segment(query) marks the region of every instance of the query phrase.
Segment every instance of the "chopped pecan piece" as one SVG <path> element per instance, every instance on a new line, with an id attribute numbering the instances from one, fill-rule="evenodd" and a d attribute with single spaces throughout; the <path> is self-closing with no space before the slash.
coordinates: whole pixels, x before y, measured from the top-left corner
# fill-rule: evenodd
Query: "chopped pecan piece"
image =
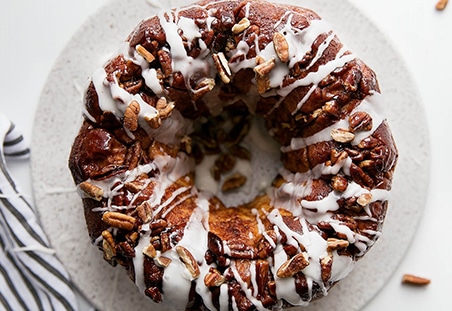
<path id="1" fill-rule="evenodd" d="M 229 149 L 230 154 L 240 159 L 249 160 L 251 160 L 252 156 L 250 151 L 244 147 L 243 147 L 239 145 L 232 145 Z"/>
<path id="2" fill-rule="evenodd" d="M 246 176 L 241 175 L 243 174 L 238 173 L 234 173 L 226 178 L 221 188 L 222 192 L 226 192 L 235 190 L 235 189 L 239 188 L 245 184 L 247 180 Z"/>
<path id="3" fill-rule="evenodd" d="M 212 54 L 212 56 L 213 60 L 219 75 L 222 81 L 227 84 L 231 81 L 230 79 L 232 74 L 227 60 L 223 52 L 221 52 L 216 54 Z"/>
<path id="4" fill-rule="evenodd" d="M 250 27 L 250 20 L 249 22 L 248 18 L 244 17 L 236 24 L 232 27 L 231 31 L 235 34 L 239 34 L 243 32 L 245 30 Z"/>
<path id="5" fill-rule="evenodd" d="M 193 91 L 193 99 L 196 100 L 200 98 L 211 91 L 215 86 L 215 80 L 211 78 L 206 78 L 202 80 L 196 85 L 196 86 Z"/>
<path id="6" fill-rule="evenodd" d="M 165 50 L 159 50 L 157 54 L 159 61 L 161 65 L 163 77 L 165 78 L 169 77 L 172 73 L 172 61 L 171 56 L 169 52 Z"/>
<path id="7" fill-rule="evenodd" d="M 340 115 L 340 110 L 339 106 L 335 100 L 331 100 L 327 102 L 321 107 L 322 111 L 327 113 L 335 117 L 339 117 Z"/>
<path id="8" fill-rule="evenodd" d="M 145 290 L 145 292 L 146 296 L 150 297 L 155 303 L 161 303 L 162 301 L 162 294 L 158 288 L 156 287 L 150 287 Z"/>
<path id="9" fill-rule="evenodd" d="M 116 251 L 124 257 L 129 258 L 134 258 L 135 256 L 135 249 L 126 241 L 121 241 L 123 242 L 119 242 L 116 246 Z"/>
<path id="10" fill-rule="evenodd" d="M 214 268 L 210 268 L 209 272 L 206 275 L 204 279 L 204 282 L 207 287 L 217 287 L 223 284 L 226 280 L 226 279 L 218 270 Z"/>
<path id="11" fill-rule="evenodd" d="M 144 247 L 142 251 L 144 255 L 145 255 L 151 258 L 155 258 L 157 255 L 157 253 L 155 247 L 151 244 L 147 245 L 149 246 Z"/>
<path id="12" fill-rule="evenodd" d="M 158 113 L 152 116 L 145 115 L 144 118 L 144 119 L 148 124 L 151 128 L 156 129 L 160 127 L 161 125 L 161 119 Z"/>
<path id="13" fill-rule="evenodd" d="M 145 48 L 139 44 L 135 47 L 135 48 L 138 53 L 139 54 L 145 59 L 146 59 L 147 62 L 152 63 L 155 59 L 155 58 L 152 53 L 151 53 Z"/>
<path id="14" fill-rule="evenodd" d="M 157 265 L 164 268 L 169 266 L 169 264 L 173 261 L 169 258 L 164 256 L 160 256 L 156 258 L 155 257 L 155 261 Z"/>
<path id="15" fill-rule="evenodd" d="M 364 207 L 365 206 L 372 202 L 372 194 L 370 193 L 366 193 L 362 194 L 358 197 L 357 202 L 359 205 Z"/>
<path id="16" fill-rule="evenodd" d="M 147 223 L 151 221 L 152 219 L 152 209 L 150 205 L 147 201 L 145 201 L 142 203 L 136 208 L 138 215 L 143 222 L 143 223 Z"/>
<path id="17" fill-rule="evenodd" d="M 321 273 L 321 277 L 323 282 L 329 282 L 327 281 L 331 278 L 332 268 L 333 258 L 330 253 L 320 259 Z"/>
<path id="18" fill-rule="evenodd" d="M 358 148 L 365 149 L 372 149 L 376 147 L 380 144 L 380 141 L 378 139 L 371 136 L 370 136 L 361 140 L 357 146 Z"/>
<path id="19" fill-rule="evenodd" d="M 261 57 L 257 57 L 256 59 L 256 63 L 257 65 L 254 69 L 257 88 L 259 93 L 262 94 L 264 93 L 271 88 L 270 83 L 269 73 L 275 66 L 275 60 L 276 59 L 272 58 L 271 59 L 266 61 Z"/>
<path id="20" fill-rule="evenodd" d="M 273 36 L 273 42 L 276 54 L 281 61 L 281 62 L 286 63 L 289 61 L 289 46 L 287 41 L 284 35 L 278 32 L 276 32 Z"/>
<path id="21" fill-rule="evenodd" d="M 106 230 L 105 229 L 102 233 L 103 240 L 102 242 L 102 246 L 104 253 L 104 258 L 109 261 L 110 260 L 114 257 L 116 256 L 116 251 L 114 238 L 110 232 Z"/>
<path id="22" fill-rule="evenodd" d="M 270 59 L 259 64 L 258 63 L 256 67 L 254 67 L 254 72 L 260 76 L 262 77 L 267 76 L 276 65 L 275 59 L 273 58 Z"/>
<path id="23" fill-rule="evenodd" d="M 372 169 L 376 167 L 376 164 L 374 160 L 364 160 L 359 163 L 359 167 L 366 170 L 367 168 L 367 170 Z"/>
<path id="24" fill-rule="evenodd" d="M 129 243 L 134 244 L 136 243 L 139 236 L 138 232 L 134 232 L 136 231 L 132 232 L 126 235 L 126 238 Z"/>
<path id="25" fill-rule="evenodd" d="M 164 97 L 162 97 L 158 99 L 156 104 L 156 108 L 158 111 L 159 116 L 161 119 L 165 119 L 169 117 L 175 107 L 175 106 L 174 102 L 168 102 L 166 98 Z"/>
<path id="26" fill-rule="evenodd" d="M 236 159 L 228 154 L 224 153 L 223 153 L 215 160 L 215 164 L 213 164 L 217 167 L 220 174 L 224 174 L 229 172 L 232 170 L 236 163 Z"/>
<path id="27" fill-rule="evenodd" d="M 330 251 L 346 248 L 349 246 L 349 242 L 347 240 L 332 238 L 328 238 L 327 243 L 327 250 Z"/>
<path id="28" fill-rule="evenodd" d="M 292 276 L 301 271 L 305 268 L 310 264 L 308 260 L 306 259 L 307 255 L 304 253 L 300 253 L 285 262 L 278 268 L 277 272 L 277 276 L 280 278 L 287 278 Z"/>
<path id="29" fill-rule="evenodd" d="M 344 151 L 339 151 L 335 149 L 334 149 L 331 151 L 330 158 L 331 165 L 335 165 L 337 163 L 341 163 L 348 157 L 348 153 Z"/>
<path id="30" fill-rule="evenodd" d="M 348 181 L 344 176 L 336 175 L 334 176 L 333 176 L 331 180 L 333 189 L 340 192 L 343 192 L 347 189 L 348 185 Z"/>
<path id="31" fill-rule="evenodd" d="M 176 249 L 177 252 L 180 257 L 180 258 L 185 265 L 187 269 L 190 273 L 193 278 L 194 279 L 198 278 L 200 274 L 200 271 L 199 266 L 195 259 L 189 250 L 182 246 L 177 246 Z"/>
<path id="32" fill-rule="evenodd" d="M 127 190 L 133 193 L 137 193 L 142 190 L 146 186 L 147 182 L 147 178 L 148 178 L 146 174 L 143 174 L 139 176 L 134 180 L 130 182 L 125 183 L 125 185 L 124 185 Z"/>

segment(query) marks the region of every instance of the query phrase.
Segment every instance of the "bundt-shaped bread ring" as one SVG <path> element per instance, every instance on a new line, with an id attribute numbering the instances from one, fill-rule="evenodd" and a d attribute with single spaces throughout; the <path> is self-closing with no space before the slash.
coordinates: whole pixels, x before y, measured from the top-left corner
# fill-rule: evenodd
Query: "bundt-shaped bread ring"
<path id="1" fill-rule="evenodd" d="M 341 43 L 328 23 L 311 10 L 257 0 L 207 1 L 159 14 L 140 23 L 130 35 L 118 54 L 93 74 L 85 95 L 84 121 L 70 154 L 69 165 L 83 200 L 87 226 L 91 239 L 103 252 L 106 261 L 124 266 L 140 291 L 162 305 L 164 310 L 275 310 L 294 305 L 299 306 L 325 295 L 331 286 L 348 274 L 379 237 L 387 208 L 387 200 L 397 159 L 397 150 L 381 108 L 381 99 L 375 73 Z M 278 142 L 279 171 L 246 202 L 229 207 L 219 198 L 221 192 L 241 193 L 240 186 L 253 176 L 234 171 L 238 161 L 260 161 L 243 141 L 258 118 L 265 124 L 269 139 Z M 221 191 L 212 193 L 198 186 L 198 180 L 217 180 Z M 198 169 L 212 158 L 209 174 L 202 176 Z"/>

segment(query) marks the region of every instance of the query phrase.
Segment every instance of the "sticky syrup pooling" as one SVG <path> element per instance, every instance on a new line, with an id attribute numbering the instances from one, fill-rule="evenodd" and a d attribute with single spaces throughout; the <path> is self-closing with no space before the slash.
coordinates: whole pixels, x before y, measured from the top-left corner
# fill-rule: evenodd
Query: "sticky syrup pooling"
<path id="1" fill-rule="evenodd" d="M 84 181 L 101 190 L 101 203 L 91 209 L 92 213 L 120 212 L 136 217 L 137 206 L 145 203 L 150 214 L 147 221 L 139 220 L 133 225 L 140 237 L 132 239 L 133 255 L 125 265 L 134 264 L 129 272 L 139 290 L 158 302 L 165 302 L 175 310 L 182 310 L 204 304 L 209 310 L 274 310 L 288 305 L 306 306 L 311 300 L 327 294 L 329 288 L 352 271 L 357 259 L 366 253 L 379 237 L 384 214 L 374 217 L 373 204 L 385 209 L 391 183 L 371 185 L 356 181 L 353 152 L 346 153 L 333 164 L 329 158 L 303 170 L 295 163 L 296 170 L 288 168 L 291 158 L 303 156 L 308 148 L 320 144 L 334 144 L 342 155 L 347 146 L 352 150 L 386 124 L 381 111 L 381 95 L 374 89 L 348 109 L 348 115 L 337 119 L 311 135 L 291 136 L 290 141 L 282 137 L 282 128 L 269 127 L 269 133 L 282 143 L 280 150 L 283 159 L 273 183 L 246 207 L 240 206 L 243 222 L 231 223 L 230 227 L 251 225 L 249 232 L 240 227 L 245 246 L 232 245 L 238 238 L 221 239 L 216 228 L 226 210 L 213 194 L 198 188 L 194 183 L 195 162 L 192 156 L 178 149 L 181 139 L 193 133 L 197 121 L 184 117 L 177 105 L 158 127 L 151 126 L 148 120 L 158 117 L 160 112 L 140 94 L 127 91 L 116 74 L 110 75 L 104 66 L 94 73 L 91 83 L 97 93 L 99 110 L 111 114 L 121 123 L 131 102 L 139 106 L 137 117 L 138 124 L 152 140 L 164 146 L 176 146 L 174 153 L 166 152 L 164 147 L 159 147 L 152 160 L 110 176 L 99 178 L 88 178 Z M 158 14 L 158 20 L 166 36 L 167 43 L 162 49 L 171 55 L 172 73 L 181 73 L 188 93 L 195 94 L 198 90 L 190 83 L 203 77 L 215 81 L 215 87 L 202 97 L 209 113 L 215 115 L 239 100 L 245 104 L 251 114 L 259 114 L 260 98 L 273 99 L 272 107 L 263 114 L 267 125 L 280 121 L 271 117 L 300 86 L 307 89 L 288 113 L 292 116 L 302 115 L 298 120 L 309 118 L 313 113 L 300 113 L 327 77 L 356 60 L 356 56 L 339 43 L 329 23 L 312 15 L 304 29 L 295 28 L 293 19 L 301 13 L 288 9 L 273 23 L 273 31 L 283 35 L 288 45 L 288 61 L 282 62 L 272 40 L 262 47 L 259 36 L 249 40 L 250 26 L 238 33 L 236 45 L 224 52 L 232 79 L 241 72 L 255 68 L 259 60 L 274 60 L 274 66 L 266 77 L 268 86 L 260 95 L 255 86 L 245 94 L 238 94 L 228 99 L 218 99 L 222 83 L 208 44 L 202 40 L 203 34 L 215 28 L 221 1 L 213 5 L 195 5 Z M 169 103 L 173 100 L 162 82 L 161 74 L 135 47 L 126 43 L 121 48 L 120 55 L 140 68 L 145 87 L 157 98 L 165 97 Z M 168 230 L 169 244 L 151 254 L 147 253 L 156 231 L 155 222 L 161 219 L 170 222 L 181 206 L 186 206 L 178 229 Z M 335 142 L 331 135 L 333 130 L 350 128 L 348 116 L 364 110 L 372 119 L 372 126 L 354 133 L 353 139 L 343 144 Z M 319 182 L 325 187 L 324 178 L 338 175 L 347 179 L 346 189 L 315 192 Z M 239 20 L 254 22 L 253 7 L 262 4 L 251 1 L 241 7 Z M 345 219 L 335 215 L 347 205 L 344 201 L 354 197 L 354 206 L 362 208 Z M 309 263 L 291 275 L 283 276 L 282 267 L 290 265 L 290 259 Z M 291 79 L 293 68 L 305 62 L 306 75 Z M 100 120 L 86 107 L 84 114 L 87 120 L 95 126 Z M 138 192 L 127 192 L 128 184 L 140 180 Z M 202 18 L 196 21 L 188 17 L 194 9 L 203 12 Z M 113 236 L 125 235 L 113 225 L 105 229 Z M 130 140 L 139 139 L 136 132 L 123 127 Z M 105 249 L 105 235 L 99 235 L 94 242 Z M 212 287 L 206 286 L 206 280 L 215 276 L 220 280 Z M 128 195 L 126 206 L 116 204 L 125 191 Z M 197 57 L 189 56 L 191 45 L 200 49 Z M 386 166 L 386 173 L 393 170 L 396 154 Z M 259 254 L 259 246 L 267 246 L 265 256 Z M 345 246 L 334 246 L 336 240 L 346 242 Z M 149 265 L 154 273 L 159 277 L 149 276 Z M 256 84 L 258 78 L 252 78 L 251 83 Z M 360 221 L 368 225 L 359 228 Z M 90 197 L 82 190 L 85 199 Z M 323 63 L 327 52 L 329 59 Z M 341 48 L 331 49 L 332 44 Z M 144 194 L 150 186 L 152 191 Z M 184 258 L 184 251 L 190 255 Z"/>

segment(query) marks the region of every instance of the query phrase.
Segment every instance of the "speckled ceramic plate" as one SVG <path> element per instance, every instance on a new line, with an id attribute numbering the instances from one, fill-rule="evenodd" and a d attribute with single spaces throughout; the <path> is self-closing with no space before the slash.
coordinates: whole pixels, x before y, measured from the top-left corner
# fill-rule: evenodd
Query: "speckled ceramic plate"
<path id="1" fill-rule="evenodd" d="M 81 123 L 82 92 L 91 73 L 115 51 L 121 42 L 141 19 L 156 14 L 161 8 L 144 0 L 114 0 L 100 10 L 86 22 L 71 40 L 57 61 L 46 83 L 36 115 L 32 145 L 32 172 L 35 200 L 43 225 L 58 255 L 67 268 L 76 286 L 98 308 L 104 310 L 142 310 L 151 308 L 151 302 L 139 293 L 122 269 L 114 269 L 103 261 L 101 253 L 90 244 L 85 226 L 81 200 L 76 193 L 67 165 L 68 156 L 72 143 Z M 358 10 L 345 0 L 284 0 L 284 2 L 302 5 L 313 9 L 333 24 L 341 39 L 357 54 L 376 71 L 387 102 L 387 115 L 400 152 L 400 156 L 393 187 L 392 199 L 384 228 L 383 236 L 347 279 L 343 280 L 331 290 L 328 297 L 311 305 L 307 310 L 359 310 L 374 296 L 390 277 L 403 257 L 414 235 L 424 204 L 429 175 L 429 146 L 426 122 L 417 91 L 403 62 L 382 34 Z M 186 1 L 168 1 L 166 6 L 178 6 Z"/>

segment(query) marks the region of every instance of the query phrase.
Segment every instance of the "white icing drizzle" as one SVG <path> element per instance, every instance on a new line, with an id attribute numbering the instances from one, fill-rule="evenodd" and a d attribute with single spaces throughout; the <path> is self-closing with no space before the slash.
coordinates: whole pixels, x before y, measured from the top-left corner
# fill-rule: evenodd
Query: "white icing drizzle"
<path id="1" fill-rule="evenodd" d="M 200 268 L 201 273 L 199 277 L 195 280 L 197 293 L 201 295 L 206 306 L 214 311 L 214 308 L 209 290 L 204 284 L 204 277 L 209 271 L 210 267 L 206 262 L 204 256 L 207 249 L 207 237 L 209 229 L 208 219 L 209 211 L 209 205 L 208 200 L 200 195 L 197 200 L 197 207 L 192 214 L 184 229 L 184 235 L 181 241 L 176 245 L 185 247 L 191 253 L 198 263 Z M 187 303 L 184 299 L 188 299 L 188 292 L 191 286 L 192 277 L 188 272 L 184 264 L 179 260 L 179 256 L 174 247 L 162 255 L 173 259 L 173 262 L 165 269 L 163 287 L 165 298 L 172 302 L 175 310 L 184 310 Z M 174 290 L 176 288 L 179 290 Z"/>
<path id="2" fill-rule="evenodd" d="M 353 145 L 357 145 L 360 141 L 373 133 L 384 120 L 383 114 L 381 110 L 383 105 L 383 98 L 381 94 L 377 92 L 374 92 L 368 96 L 356 107 L 353 110 L 350 114 L 352 114 L 358 111 L 366 111 L 372 118 L 372 128 L 368 131 L 361 131 L 356 133 L 354 140 L 350 143 Z M 310 145 L 321 142 L 331 140 L 331 133 L 332 129 L 347 129 L 349 125 L 348 121 L 344 119 L 339 120 L 339 121 L 308 137 L 296 137 L 292 138 L 289 146 L 281 147 L 281 152 L 288 152 L 301 149 Z"/>
<path id="3" fill-rule="evenodd" d="M 228 311 L 229 309 L 229 302 L 228 289 L 228 285 L 226 284 L 222 284 L 220 287 L 220 297 L 219 301 L 220 305 L 220 311 Z"/>
<path id="4" fill-rule="evenodd" d="M 135 248 L 135 257 L 133 258 L 135 278 L 135 285 L 139 288 L 140 293 L 144 293 L 146 288 L 144 278 L 144 258 L 143 249 L 149 245 L 150 239 L 150 231 L 146 231 L 140 235 L 139 242 Z"/>
<path id="5" fill-rule="evenodd" d="M 252 283 L 256 284 L 254 290 L 254 291 L 250 288 L 248 287 L 246 282 L 242 279 L 238 271 L 236 266 L 235 261 L 232 261 L 230 266 L 229 268 L 233 273 L 234 277 L 236 280 L 240 285 L 242 290 L 245 294 L 247 298 L 251 301 L 258 311 L 265 311 L 270 310 L 263 306 L 261 301 L 260 301 L 256 298 L 257 294 L 257 289 L 256 276 L 251 276 Z M 251 263 L 251 268 L 250 270 L 252 271 L 254 266 L 254 272 L 255 270 L 255 263 L 253 260 Z"/>
<path id="6" fill-rule="evenodd" d="M 308 70 L 316 63 L 318 59 L 320 59 L 324 52 L 329 46 L 329 45 L 331 42 L 335 37 L 334 33 L 331 32 L 321 45 L 319 45 L 318 50 L 314 58 L 312 59 L 310 63 L 306 68 L 306 70 Z"/>
<path id="7" fill-rule="evenodd" d="M 161 84 L 160 83 L 158 78 L 156 69 L 152 68 L 145 68 L 142 72 L 142 76 L 144 79 L 146 86 L 147 86 L 158 96 L 163 96 L 164 92 L 164 91 Z"/>
<path id="8" fill-rule="evenodd" d="M 179 72 L 184 76 L 187 88 L 187 89 L 191 90 L 190 79 L 194 73 L 202 73 L 207 77 L 214 77 L 215 75 L 213 68 L 213 60 L 209 57 L 203 58 L 201 57 L 195 58 L 188 56 L 184 46 L 182 38 L 179 34 L 179 30 L 183 31 L 184 36 L 188 35 L 193 40 L 201 37 L 199 29 L 193 20 L 185 18 L 181 18 L 177 17 L 177 12 L 174 14 L 169 14 L 169 19 L 166 18 L 165 13 L 161 12 L 159 16 L 160 23 L 166 34 L 166 38 L 171 50 L 173 72 Z M 200 53 L 204 55 L 209 53 Z M 171 18 L 172 15 L 173 21 Z"/>
<path id="9" fill-rule="evenodd" d="M 300 86 L 317 85 L 319 84 L 321 80 L 327 76 L 336 69 L 344 66 L 348 62 L 353 60 L 357 57 L 352 54 L 343 54 L 348 51 L 344 46 L 338 54 L 337 52 L 336 58 L 323 65 L 319 66 L 318 70 L 309 72 L 304 78 L 296 80 L 291 84 L 282 88 L 277 90 L 277 94 L 281 96 L 285 97 L 296 88 Z M 300 109 L 303 103 L 299 103 L 298 107 L 296 108 Z"/>

